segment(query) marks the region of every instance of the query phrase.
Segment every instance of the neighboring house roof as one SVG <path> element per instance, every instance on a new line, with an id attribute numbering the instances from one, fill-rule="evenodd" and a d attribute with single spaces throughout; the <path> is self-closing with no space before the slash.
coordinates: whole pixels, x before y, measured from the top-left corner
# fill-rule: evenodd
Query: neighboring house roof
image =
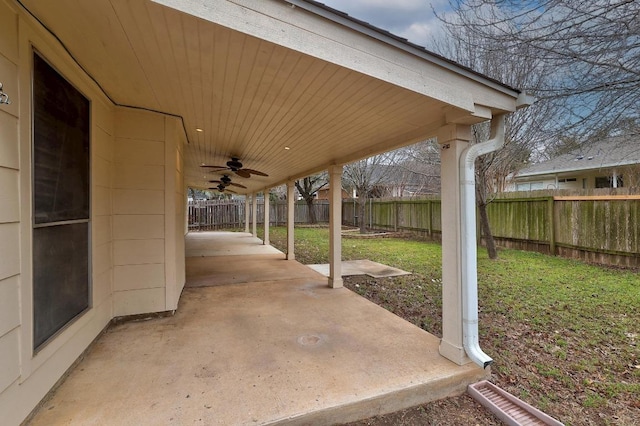
<path id="1" fill-rule="evenodd" d="M 594 143 L 584 144 L 580 147 L 550 160 L 530 165 L 519 172 L 515 178 L 545 175 L 578 171 L 596 170 L 601 169 L 636 164 L 640 164 L 640 139 L 627 136 L 619 136 L 604 139 Z"/>

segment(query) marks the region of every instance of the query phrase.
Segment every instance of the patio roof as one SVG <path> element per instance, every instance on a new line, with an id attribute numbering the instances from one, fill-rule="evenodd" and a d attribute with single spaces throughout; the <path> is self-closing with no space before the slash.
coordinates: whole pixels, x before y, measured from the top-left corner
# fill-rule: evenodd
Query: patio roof
<path id="1" fill-rule="evenodd" d="M 439 339 L 345 288 L 331 289 L 326 286 L 326 278 L 296 261 L 290 261 L 249 234 L 209 232 L 187 235 L 187 248 L 187 286 L 175 316 L 126 323 L 110 328 L 34 417 L 31 426 L 58 424 L 192 424 L 336 424 L 394 411 L 463 392 L 467 385 L 483 378 L 487 373 L 474 364 L 458 366 L 438 353 Z"/>
<path id="2" fill-rule="evenodd" d="M 246 167 L 263 171 L 270 176 L 245 179 L 234 177 L 234 181 L 248 187 L 237 192 L 252 193 L 308 174 L 431 137 L 446 123 L 470 123 L 487 120 L 497 113 L 515 110 L 519 92 L 385 32 L 315 2 L 274 0 L 234 1 L 159 0 L 153 1 L 95 0 L 91 2 L 22 0 L 22 4 L 61 42 L 72 57 L 117 105 L 153 110 L 181 117 L 189 142 L 185 148 L 185 175 L 188 186 L 211 187 L 206 181 L 216 176 L 201 172 L 200 164 L 224 165 L 232 156 L 238 156 Z"/>

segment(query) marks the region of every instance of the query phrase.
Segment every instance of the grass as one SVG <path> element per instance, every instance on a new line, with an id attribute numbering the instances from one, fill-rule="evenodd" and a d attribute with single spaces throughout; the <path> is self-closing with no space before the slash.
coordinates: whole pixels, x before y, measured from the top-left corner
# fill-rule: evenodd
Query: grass
<path id="1" fill-rule="evenodd" d="M 639 424 L 640 419 L 640 277 L 636 271 L 610 269 L 561 258 L 523 251 L 501 250 L 499 260 L 490 261 L 483 250 L 479 250 L 478 266 L 480 327 L 480 338 L 483 349 L 495 359 L 492 381 L 516 395 L 525 396 L 526 400 L 567 424 Z M 387 238 L 383 239 L 342 239 L 343 260 L 368 259 L 410 271 L 413 275 L 390 279 L 352 278 L 345 280 L 348 287 L 435 335 L 441 335 L 441 247 L 435 243 L 406 239 Z M 326 263 L 328 258 L 328 230 L 323 228 L 295 228 L 296 259 L 305 264 Z M 286 228 L 270 228 L 271 243 L 282 250 L 286 247 Z"/>

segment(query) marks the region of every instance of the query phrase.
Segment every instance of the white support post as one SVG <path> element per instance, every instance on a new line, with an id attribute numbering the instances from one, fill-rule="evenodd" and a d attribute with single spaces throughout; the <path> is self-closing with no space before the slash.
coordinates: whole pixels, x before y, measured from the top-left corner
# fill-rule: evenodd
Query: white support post
<path id="1" fill-rule="evenodd" d="M 341 264 L 341 243 L 342 201 L 342 192 L 341 181 L 343 168 L 341 166 L 331 166 L 328 171 L 330 179 L 329 184 L 329 254 L 330 272 L 328 280 L 329 287 L 334 288 L 339 288 L 343 287 L 342 271 Z"/>
<path id="2" fill-rule="evenodd" d="M 245 197 L 245 232 L 248 233 L 250 232 L 250 196 L 248 193 Z"/>
<path id="3" fill-rule="evenodd" d="M 257 237 L 257 193 L 253 193 L 255 194 L 252 194 L 252 233 L 253 237 Z"/>
<path id="4" fill-rule="evenodd" d="M 461 223 L 460 196 L 461 192 L 460 171 L 460 158 L 463 151 L 467 146 L 471 136 L 470 127 L 465 125 L 449 125 L 442 128 L 438 134 L 438 142 L 441 148 L 441 177 L 442 255 L 442 337 L 439 351 L 441 355 L 460 365 L 470 362 L 464 351 L 463 332 L 462 282 L 461 277 L 462 268 Z"/>
<path id="5" fill-rule="evenodd" d="M 287 249 L 286 260 L 295 260 L 294 247 L 295 208 L 294 182 L 288 182 L 287 185 Z"/>
<path id="6" fill-rule="evenodd" d="M 266 189 L 263 193 L 264 199 L 264 236 L 263 245 L 270 245 L 269 233 L 270 223 L 270 191 Z"/>

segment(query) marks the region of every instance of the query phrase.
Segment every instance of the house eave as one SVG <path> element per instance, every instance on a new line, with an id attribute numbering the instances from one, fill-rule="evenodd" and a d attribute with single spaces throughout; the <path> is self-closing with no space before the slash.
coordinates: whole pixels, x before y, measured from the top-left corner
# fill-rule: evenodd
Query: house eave
<path id="1" fill-rule="evenodd" d="M 487 86 L 504 94 L 517 98 L 522 92 L 505 84 L 432 52 L 423 47 L 363 21 L 313 0 L 283 0 L 291 5 L 305 10 L 372 38 L 385 43 L 405 52 L 416 56 L 428 62 Z"/>
<path id="2" fill-rule="evenodd" d="M 514 179 L 526 178 L 541 177 L 548 176 L 552 177 L 559 174 L 588 172 L 611 168 L 628 166 L 630 165 L 637 164 L 637 162 L 632 160 L 628 161 L 615 163 L 601 164 L 592 167 L 576 168 L 566 168 L 554 170 L 546 170 L 535 172 L 523 174 L 518 174 Z"/>

